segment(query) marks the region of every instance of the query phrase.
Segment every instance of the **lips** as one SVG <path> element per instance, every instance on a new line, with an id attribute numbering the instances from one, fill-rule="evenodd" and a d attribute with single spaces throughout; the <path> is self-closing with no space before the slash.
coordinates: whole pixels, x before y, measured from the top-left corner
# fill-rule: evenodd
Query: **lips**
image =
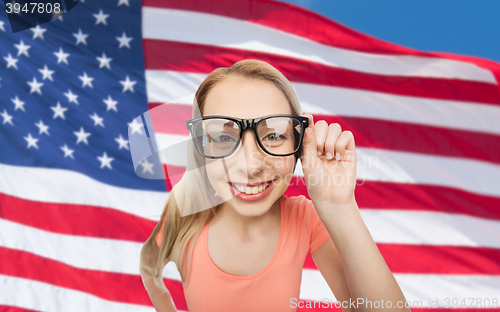
<path id="1" fill-rule="evenodd" d="M 276 181 L 271 179 L 270 184 L 267 188 L 262 191 L 257 193 L 258 194 L 247 194 L 243 192 L 238 191 L 232 184 L 233 183 L 227 183 L 230 187 L 232 193 L 238 198 L 245 201 L 255 201 L 263 198 L 267 196 L 271 191 L 274 187 L 274 182 Z M 262 183 L 258 185 L 263 185 L 263 183 Z"/>

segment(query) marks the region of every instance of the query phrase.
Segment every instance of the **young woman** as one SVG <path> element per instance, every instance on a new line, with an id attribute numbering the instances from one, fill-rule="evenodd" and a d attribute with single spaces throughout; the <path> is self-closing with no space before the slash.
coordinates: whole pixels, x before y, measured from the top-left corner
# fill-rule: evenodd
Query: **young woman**
<path id="1" fill-rule="evenodd" d="M 387 307 L 392 311 L 411 311 L 404 305 L 405 297 L 375 244 L 362 218 L 355 200 L 356 158 L 354 138 L 350 131 L 343 131 L 338 123 L 328 125 L 323 119 L 314 123 L 312 114 L 302 114 L 298 98 L 289 81 L 275 68 L 263 61 L 243 60 L 228 68 L 217 68 L 202 82 L 195 95 L 193 118 L 187 124 L 192 137 L 188 150 L 188 169 L 202 168 L 197 178 L 183 178 L 169 195 L 160 220 L 141 250 L 141 274 L 146 289 L 157 311 L 177 311 L 162 277 L 163 268 L 170 261 L 174 261 L 181 276 L 189 312 L 230 311 L 295 311 L 298 306 L 302 270 L 307 253 L 311 252 L 314 262 L 345 311 L 379 310 Z M 298 158 L 300 158 L 309 199 L 303 196 L 285 197 L 284 193 L 289 186 Z M 209 204 L 210 198 L 199 194 L 216 194 L 217 203 Z M 379 304 L 363 305 L 361 299 Z"/>

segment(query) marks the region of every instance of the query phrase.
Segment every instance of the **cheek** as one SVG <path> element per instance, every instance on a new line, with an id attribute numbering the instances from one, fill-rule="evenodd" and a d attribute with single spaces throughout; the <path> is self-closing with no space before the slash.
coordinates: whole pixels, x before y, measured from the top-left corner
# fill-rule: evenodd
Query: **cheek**
<path id="1" fill-rule="evenodd" d="M 276 173 L 280 175 L 283 179 L 286 176 L 293 174 L 295 159 L 292 154 L 292 156 L 286 157 L 282 157 L 275 161 L 271 164 L 270 165 Z"/>
<path id="2" fill-rule="evenodd" d="M 224 167 L 221 160 L 217 160 L 207 159 L 205 162 L 205 167 L 207 174 L 208 178 L 212 184 L 212 185 L 217 182 L 222 180 L 226 180 L 226 176 Z"/>

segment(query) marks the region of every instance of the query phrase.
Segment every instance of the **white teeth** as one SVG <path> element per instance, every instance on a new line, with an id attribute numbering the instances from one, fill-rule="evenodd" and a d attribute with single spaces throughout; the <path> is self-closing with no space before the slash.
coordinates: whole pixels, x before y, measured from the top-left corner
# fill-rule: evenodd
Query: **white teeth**
<path id="1" fill-rule="evenodd" d="M 270 185 L 270 183 L 266 183 L 268 184 L 252 187 L 243 187 L 238 185 L 232 184 L 234 188 L 243 193 L 249 194 L 256 194 L 263 191 L 264 190 Z"/>

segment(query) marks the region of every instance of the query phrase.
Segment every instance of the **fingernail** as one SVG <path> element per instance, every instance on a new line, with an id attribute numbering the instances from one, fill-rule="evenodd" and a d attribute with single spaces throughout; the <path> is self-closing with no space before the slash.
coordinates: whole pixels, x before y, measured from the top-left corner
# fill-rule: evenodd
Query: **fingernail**
<path id="1" fill-rule="evenodd" d="M 336 154 L 336 160 L 339 161 L 341 157 L 340 158 L 340 154 L 338 151 Z"/>
<path id="2" fill-rule="evenodd" d="M 331 159 L 333 158 L 332 154 L 329 152 L 327 152 L 326 157 L 326 158 L 330 160 Z"/>
<path id="3" fill-rule="evenodd" d="M 321 156 L 322 152 L 321 154 L 321 151 L 316 152 L 318 153 L 318 156 Z"/>

